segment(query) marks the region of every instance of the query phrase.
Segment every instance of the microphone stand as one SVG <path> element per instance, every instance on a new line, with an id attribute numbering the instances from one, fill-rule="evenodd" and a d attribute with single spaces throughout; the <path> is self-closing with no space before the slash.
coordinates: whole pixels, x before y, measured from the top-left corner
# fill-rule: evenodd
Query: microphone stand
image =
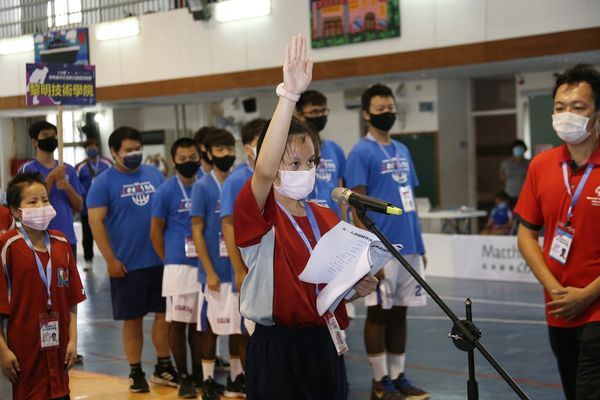
<path id="1" fill-rule="evenodd" d="M 468 353 L 469 377 L 467 386 L 468 400 L 479 400 L 478 386 L 475 376 L 475 367 L 474 354 L 473 350 L 476 348 L 499 374 L 519 397 L 520 399 L 529 400 L 529 398 L 518 385 L 479 341 L 482 332 L 476 327 L 472 321 L 471 307 L 472 303 L 470 299 L 465 300 L 467 316 L 467 320 L 460 320 L 438 295 L 404 258 L 394 246 L 377 227 L 373 221 L 366 214 L 367 210 L 364 204 L 355 208 L 359 218 L 366 228 L 378 237 L 388 250 L 403 266 L 422 287 L 442 310 L 453 322 L 452 330 L 449 336 L 457 348 Z"/>

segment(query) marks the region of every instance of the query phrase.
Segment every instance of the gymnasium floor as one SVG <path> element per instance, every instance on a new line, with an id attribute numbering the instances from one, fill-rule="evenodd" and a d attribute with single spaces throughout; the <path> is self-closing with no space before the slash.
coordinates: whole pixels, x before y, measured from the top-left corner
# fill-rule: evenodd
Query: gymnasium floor
<path id="1" fill-rule="evenodd" d="M 460 317 L 464 315 L 464 297 L 472 297 L 475 322 L 483 332 L 482 343 L 517 381 L 530 398 L 549 400 L 562 398 L 559 376 L 548 342 L 542 304 L 542 292 L 538 285 L 526 283 L 504 283 L 468 280 L 459 281 L 445 278 L 429 278 L 429 282 Z M 109 285 L 104 263 L 100 257 L 96 257 L 93 274 L 81 273 L 89 298 L 79 309 L 79 352 L 85 356 L 85 362 L 72 375 L 73 399 L 175 399 L 175 389 L 157 388 L 149 395 L 132 395 L 127 392 L 128 366 L 122 349 L 120 324 L 112 321 Z M 445 400 L 466 399 L 467 354 L 456 349 L 448 337 L 451 324 L 431 300 L 426 307 L 411 309 L 409 313 L 409 337 L 407 361 L 408 377 L 432 393 L 432 398 Z M 351 324 L 348 334 L 350 351 L 345 358 L 351 387 L 350 399 L 369 399 L 371 378 L 362 340 L 365 309 L 360 301 L 356 303 L 357 317 Z M 476 365 L 481 399 L 500 400 L 518 398 L 481 356 L 476 355 Z M 155 357 L 149 334 L 152 322 L 149 318 L 144 325 L 146 334 L 143 358 L 143 365 L 147 374 L 152 373 Z M 218 375 L 217 380 L 224 381 L 226 375 Z M 226 342 L 222 341 L 221 348 L 226 352 Z"/>

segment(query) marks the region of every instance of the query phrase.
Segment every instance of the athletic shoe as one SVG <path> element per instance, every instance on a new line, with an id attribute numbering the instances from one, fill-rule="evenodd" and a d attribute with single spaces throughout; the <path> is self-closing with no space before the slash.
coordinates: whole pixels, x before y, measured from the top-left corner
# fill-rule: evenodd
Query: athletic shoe
<path id="1" fill-rule="evenodd" d="M 404 373 L 401 373 L 397 378 L 392 381 L 395 387 L 409 400 L 428 400 L 431 396 L 429 393 L 418 387 L 414 386 L 410 380 L 406 378 Z"/>
<path id="2" fill-rule="evenodd" d="M 228 372 L 230 369 L 230 364 L 228 360 L 220 356 L 216 356 L 215 359 L 215 371 L 224 372 Z"/>
<path id="3" fill-rule="evenodd" d="M 202 387 L 202 400 L 219 400 L 221 395 L 224 391 L 224 386 L 216 382 L 213 377 L 210 377 L 204 381 Z"/>
<path id="4" fill-rule="evenodd" d="M 149 386 L 145 378 L 144 372 L 140 369 L 135 368 L 130 373 L 129 377 L 130 383 L 129 391 L 135 393 L 145 393 L 149 392 Z"/>
<path id="5" fill-rule="evenodd" d="M 179 381 L 179 376 L 170 362 L 166 365 L 155 364 L 155 369 L 153 374 L 149 380 L 153 383 L 159 385 L 173 387 L 178 387 Z"/>
<path id="6" fill-rule="evenodd" d="M 78 354 L 76 355 L 76 359 L 74 363 L 77 364 L 83 364 L 84 357 L 82 356 L 84 355 Z"/>
<path id="7" fill-rule="evenodd" d="M 196 398 L 196 391 L 193 380 L 190 375 L 182 375 L 180 379 L 179 387 L 178 392 L 178 397 L 185 399 L 191 399 Z"/>
<path id="8" fill-rule="evenodd" d="M 404 400 L 407 398 L 399 392 L 394 385 L 387 374 L 379 381 L 372 381 L 371 400 Z"/>
<path id="9" fill-rule="evenodd" d="M 84 269 L 83 267 L 84 272 L 91 272 L 93 268 L 93 262 L 91 260 L 87 260 L 86 259 Z"/>
<path id="10" fill-rule="evenodd" d="M 233 398 L 246 398 L 246 394 L 245 381 L 244 374 L 239 374 L 232 383 L 230 376 L 227 377 L 227 382 L 224 393 L 223 392 L 224 397 Z"/>

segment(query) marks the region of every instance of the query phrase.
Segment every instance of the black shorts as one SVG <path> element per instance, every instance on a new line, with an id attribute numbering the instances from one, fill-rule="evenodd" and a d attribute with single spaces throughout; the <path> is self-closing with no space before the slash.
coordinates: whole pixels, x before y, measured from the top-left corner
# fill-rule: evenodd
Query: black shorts
<path id="1" fill-rule="evenodd" d="M 123 278 L 110 278 L 112 307 L 113 309 L 113 319 L 118 320 L 129 320 L 142 318 L 149 313 L 164 313 L 166 308 L 165 298 L 162 295 L 162 288 L 163 266 L 158 266 L 128 272 Z"/>
<path id="2" fill-rule="evenodd" d="M 348 395 L 348 387 L 345 364 L 343 356 L 338 356 L 327 328 L 322 327 L 306 328 L 288 328 L 280 326 L 266 326 L 257 324 L 256 329 L 248 344 L 245 381 L 248 400 L 284 399 L 321 400 L 345 400 Z"/>

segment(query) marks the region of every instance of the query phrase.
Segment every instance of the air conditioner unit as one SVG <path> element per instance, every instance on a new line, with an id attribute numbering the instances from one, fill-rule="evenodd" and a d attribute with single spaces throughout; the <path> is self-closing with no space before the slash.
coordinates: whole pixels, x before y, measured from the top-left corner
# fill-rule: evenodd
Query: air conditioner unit
<path id="1" fill-rule="evenodd" d="M 348 110 L 356 109 L 360 109 L 362 105 L 361 100 L 362 93 L 367 89 L 365 88 L 359 88 L 355 89 L 348 89 L 344 90 L 344 105 Z"/>

